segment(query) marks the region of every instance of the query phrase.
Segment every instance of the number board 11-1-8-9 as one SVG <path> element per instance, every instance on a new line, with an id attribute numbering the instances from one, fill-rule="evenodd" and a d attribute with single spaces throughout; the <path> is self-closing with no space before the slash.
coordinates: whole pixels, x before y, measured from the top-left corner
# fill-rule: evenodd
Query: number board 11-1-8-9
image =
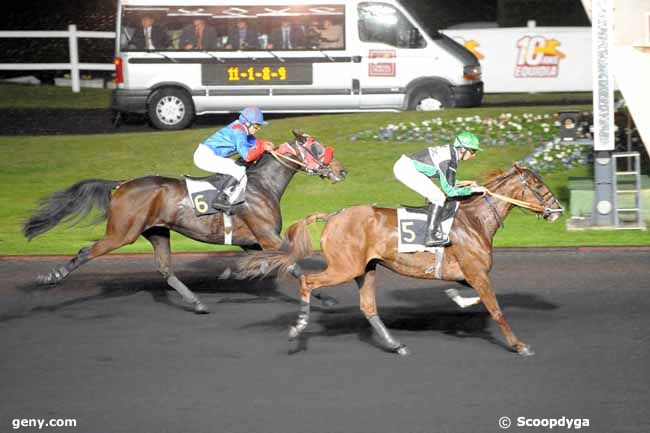
<path id="1" fill-rule="evenodd" d="M 263 85 L 267 84 L 278 85 L 283 85 L 313 84 L 313 75 L 312 63 L 272 64 L 226 64 L 206 64 L 202 65 L 202 85 L 234 85 L 238 86 L 249 85 Z"/>

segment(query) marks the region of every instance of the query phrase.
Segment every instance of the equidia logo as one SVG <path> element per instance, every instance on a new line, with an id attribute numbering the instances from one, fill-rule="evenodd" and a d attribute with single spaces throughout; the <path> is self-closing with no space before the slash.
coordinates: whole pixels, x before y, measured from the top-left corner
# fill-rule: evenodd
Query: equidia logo
<path id="1" fill-rule="evenodd" d="M 516 45 L 518 49 L 515 71 L 514 76 L 518 78 L 551 77 L 557 77 L 559 73 L 559 61 L 567 56 L 556 48 L 562 44 L 558 40 L 551 38 L 548 39 L 542 36 L 531 36 L 527 35 L 519 39 Z"/>

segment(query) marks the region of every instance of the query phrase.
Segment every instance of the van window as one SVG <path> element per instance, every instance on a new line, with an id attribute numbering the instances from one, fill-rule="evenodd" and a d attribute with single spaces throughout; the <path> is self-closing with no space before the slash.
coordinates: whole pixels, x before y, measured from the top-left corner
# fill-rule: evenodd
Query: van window
<path id="1" fill-rule="evenodd" d="M 142 7 L 126 6 L 123 11 L 121 22 L 120 45 L 122 51 L 142 51 L 153 50 L 157 51 L 182 50 L 198 51 L 211 50 L 228 51 L 251 50 L 330 50 L 345 49 L 345 5 L 304 5 L 241 6 Z"/>
<path id="2" fill-rule="evenodd" d="M 370 42 L 383 43 L 392 46 L 402 48 L 422 48 L 426 46 L 426 42 L 422 37 L 420 33 L 402 13 L 392 5 L 384 3 L 366 2 L 358 4 L 358 17 L 359 15 L 358 27 L 360 40 L 364 42 Z"/>

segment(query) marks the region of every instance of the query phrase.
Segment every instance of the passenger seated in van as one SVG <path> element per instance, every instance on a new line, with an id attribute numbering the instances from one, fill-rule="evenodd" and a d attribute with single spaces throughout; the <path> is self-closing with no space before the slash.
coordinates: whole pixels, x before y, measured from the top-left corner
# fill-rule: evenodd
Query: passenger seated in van
<path id="1" fill-rule="evenodd" d="M 280 27 L 274 28 L 271 34 L 270 42 L 267 47 L 272 50 L 289 50 L 303 48 L 304 46 L 305 37 L 303 29 L 299 26 L 293 25 L 289 19 L 282 19 Z"/>
<path id="2" fill-rule="evenodd" d="M 258 41 L 256 31 L 248 26 L 248 22 L 245 20 L 240 20 L 234 28 L 230 32 L 228 38 L 228 42 L 226 46 L 227 49 L 238 50 L 253 49 L 258 48 Z"/>
<path id="3" fill-rule="evenodd" d="M 341 25 L 335 24 L 332 23 L 331 19 L 325 18 L 321 29 L 315 29 L 319 36 L 319 41 L 318 48 L 328 48 L 332 49 L 343 48 L 343 30 Z"/>
<path id="4" fill-rule="evenodd" d="M 193 159 L 196 166 L 203 170 L 230 176 L 224 185 L 222 194 L 216 197 L 212 204 L 214 208 L 227 211 L 234 205 L 244 201 L 238 198 L 245 190 L 247 182 L 245 167 L 236 163 L 230 156 L 236 153 L 248 163 L 259 159 L 265 151 L 270 151 L 274 149 L 273 143 L 256 138 L 255 135 L 265 123 L 263 119 L 263 115 L 258 107 L 246 107 L 240 113 L 239 118 L 200 143 L 195 151 Z"/>
<path id="5" fill-rule="evenodd" d="M 182 49 L 189 50 L 215 50 L 217 47 L 217 38 L 216 31 L 211 27 L 206 25 L 206 22 L 204 18 L 195 18 L 193 23 L 183 28 L 180 40 L 180 45 Z"/>
<path id="6" fill-rule="evenodd" d="M 142 50 L 166 49 L 170 43 L 168 35 L 155 21 L 154 17 L 150 14 L 144 14 L 141 19 L 141 25 L 136 28 L 130 43 L 135 49 Z"/>

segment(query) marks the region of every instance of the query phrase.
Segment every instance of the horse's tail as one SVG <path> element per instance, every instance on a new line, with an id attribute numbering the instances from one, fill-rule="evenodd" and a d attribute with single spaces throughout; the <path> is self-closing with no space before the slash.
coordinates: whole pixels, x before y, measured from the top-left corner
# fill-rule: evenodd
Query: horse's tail
<path id="1" fill-rule="evenodd" d="M 238 278 L 244 279 L 259 278 L 264 277 L 277 270 L 278 275 L 282 275 L 292 270 L 297 261 L 313 254 L 310 236 L 307 227 L 308 225 L 318 221 L 327 221 L 331 214 L 319 213 L 309 215 L 305 218 L 296 222 L 289 227 L 286 233 L 281 246 L 279 250 L 269 251 L 263 251 L 251 254 L 239 260 L 237 264 L 238 274 Z"/>
<path id="2" fill-rule="evenodd" d="M 30 240 L 54 227 L 62 222 L 70 222 L 75 225 L 85 218 L 94 207 L 102 213 L 92 223 L 97 223 L 106 219 L 111 199 L 111 191 L 122 182 L 110 180 L 88 179 L 79 182 L 64 190 L 58 191 L 43 199 L 35 213 L 24 223 L 23 230 L 24 235 Z"/>

